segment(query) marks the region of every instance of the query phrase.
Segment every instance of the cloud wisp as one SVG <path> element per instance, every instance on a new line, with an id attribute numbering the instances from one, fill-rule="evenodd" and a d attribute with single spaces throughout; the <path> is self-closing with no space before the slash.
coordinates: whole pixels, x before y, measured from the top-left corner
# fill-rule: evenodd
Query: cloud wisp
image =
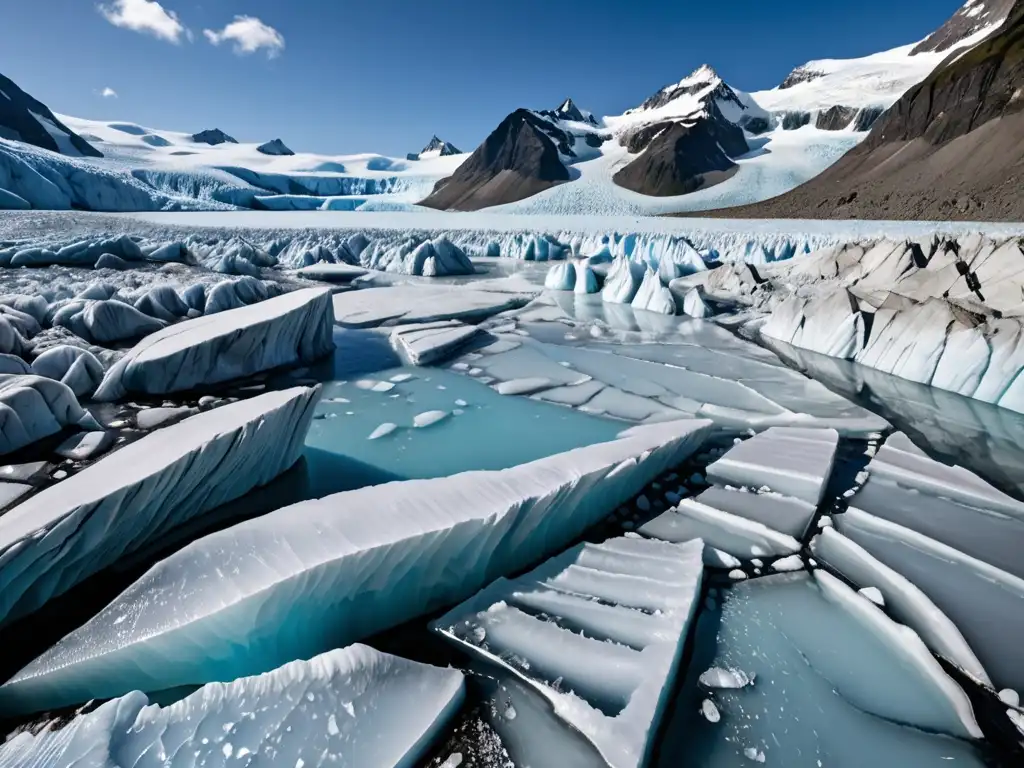
<path id="1" fill-rule="evenodd" d="M 182 38 L 191 39 L 191 34 L 181 22 L 175 12 L 167 10 L 156 0 L 114 0 L 108 4 L 99 4 L 97 8 L 107 21 L 115 26 L 150 35 L 171 43 L 178 44 Z"/>
<path id="2" fill-rule="evenodd" d="M 104 87 L 100 95 L 104 98 L 111 98 L 115 99 L 118 98 L 118 94 L 113 88 L 109 87 Z"/>
<path id="3" fill-rule="evenodd" d="M 214 46 L 227 41 L 233 42 L 233 50 L 238 55 L 249 55 L 263 49 L 269 59 L 277 58 L 285 47 L 285 39 L 279 31 L 255 17 L 239 15 L 220 31 L 204 29 L 203 34 Z"/>

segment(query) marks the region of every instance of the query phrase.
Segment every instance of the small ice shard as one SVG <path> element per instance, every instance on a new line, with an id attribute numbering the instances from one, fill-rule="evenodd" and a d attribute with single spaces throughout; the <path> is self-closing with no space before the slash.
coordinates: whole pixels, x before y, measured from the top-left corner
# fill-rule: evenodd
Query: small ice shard
<path id="1" fill-rule="evenodd" d="M 823 515 L 818 521 L 817 525 L 819 529 L 832 528 L 833 526 L 833 521 L 831 517 L 827 515 Z"/>
<path id="2" fill-rule="evenodd" d="M 172 420 L 181 418 L 187 415 L 191 412 L 190 408 L 186 406 L 169 408 L 159 407 L 146 409 L 139 412 L 136 417 L 136 421 L 139 428 L 143 430 L 151 430 L 161 426 Z"/>
<path id="3" fill-rule="evenodd" d="M 651 541 L 628 535 L 598 544 L 582 543 L 517 579 L 500 579 L 432 624 L 433 629 L 469 652 L 516 673 L 550 701 L 556 713 L 583 734 L 596 746 L 611 768 L 638 768 L 648 753 L 673 680 L 702 580 L 701 541 L 678 545 Z M 486 642 L 477 643 L 475 629 L 486 628 Z"/>
<path id="4" fill-rule="evenodd" d="M 1020 708 L 1020 697 L 1017 691 L 1007 688 L 999 691 L 998 696 L 1000 700 L 1009 706 L 1016 708 Z"/>
<path id="5" fill-rule="evenodd" d="M 773 427 L 758 435 L 735 446 L 707 469 L 708 477 L 715 483 L 757 487 L 766 485 L 776 492 L 797 498 L 815 506 L 820 503 L 832 469 L 839 436 L 837 430 L 784 427 Z"/>
<path id="6" fill-rule="evenodd" d="M 461 408 L 464 408 L 468 406 L 468 402 L 462 399 L 458 399 L 455 401 L 455 405 Z"/>
<path id="7" fill-rule="evenodd" d="M 389 392 L 394 389 L 395 385 L 394 383 L 386 381 L 381 381 L 374 384 L 370 391 L 378 393 L 385 393 Z"/>
<path id="8" fill-rule="evenodd" d="M 749 760 L 760 763 L 764 763 L 766 759 L 765 757 L 765 753 L 753 747 L 744 748 L 744 756 Z"/>
<path id="9" fill-rule="evenodd" d="M 754 558 L 750 560 L 751 565 L 758 568 L 763 567 L 763 562 L 760 558 Z"/>
<path id="10" fill-rule="evenodd" d="M 455 752 L 448 756 L 445 760 L 438 768 L 459 768 L 463 763 L 463 755 L 459 752 Z"/>
<path id="11" fill-rule="evenodd" d="M 881 591 L 876 587 L 872 587 L 864 587 L 858 590 L 858 593 L 880 607 L 885 607 L 885 600 Z"/>
<path id="12" fill-rule="evenodd" d="M 718 723 L 721 719 L 721 715 L 715 703 L 709 699 L 704 699 L 701 704 L 701 714 L 706 720 L 712 723 Z"/>
<path id="13" fill-rule="evenodd" d="M 413 378 L 413 375 L 408 373 L 404 373 L 400 374 L 396 374 L 388 379 L 392 382 L 397 383 L 402 383 L 408 381 Z"/>
<path id="14" fill-rule="evenodd" d="M 738 569 L 741 565 L 741 561 L 737 558 L 723 551 L 710 546 L 706 546 L 704 554 L 704 562 L 707 566 L 724 569 Z"/>
<path id="15" fill-rule="evenodd" d="M 381 382 L 371 379 L 361 379 L 354 382 L 354 386 L 361 390 L 368 391 L 372 391 Z"/>
<path id="16" fill-rule="evenodd" d="M 795 554 L 775 561 L 771 565 L 772 569 L 777 572 L 790 572 L 802 570 L 804 566 L 803 560 L 799 554 Z"/>
<path id="17" fill-rule="evenodd" d="M 413 426 L 417 428 L 423 428 L 428 427 L 446 418 L 450 413 L 446 411 L 436 410 L 432 410 L 418 414 L 414 417 Z"/>
<path id="18" fill-rule="evenodd" d="M 735 570 L 730 571 L 728 575 L 729 578 L 735 581 L 741 581 L 746 579 L 748 577 L 744 571 L 737 569 L 733 569 Z"/>
<path id="19" fill-rule="evenodd" d="M 754 684 L 756 676 L 748 674 L 742 670 L 733 668 L 711 667 L 699 676 L 699 683 L 708 689 L 740 689 Z"/>
<path id="20" fill-rule="evenodd" d="M 114 443 L 115 435 L 114 431 L 104 431 L 100 432 L 85 432 L 70 436 L 59 445 L 54 451 L 57 455 L 77 461 L 83 461 L 107 450 Z"/>
<path id="21" fill-rule="evenodd" d="M 495 388 L 498 393 L 504 395 L 528 395 L 553 386 L 554 382 L 547 378 L 539 377 L 527 377 L 500 382 Z"/>
<path id="22" fill-rule="evenodd" d="M 368 436 L 367 440 L 375 440 L 386 436 L 392 433 L 398 428 L 397 424 L 387 422 L 380 425 Z"/>
<path id="23" fill-rule="evenodd" d="M 0 768 L 79 768 L 84 765 L 162 768 L 172 763 L 191 766 L 224 765 L 227 758 L 240 765 L 256 765 L 266 756 L 274 766 L 322 766 L 327 755 L 329 763 L 353 766 L 410 766 L 418 763 L 425 749 L 458 710 L 464 698 L 464 677 L 460 671 L 404 660 L 359 644 L 328 652 L 307 661 L 293 661 L 273 671 L 224 683 L 211 683 L 167 707 L 149 703 L 145 694 L 135 691 L 61 724 L 18 734 L 0 746 Z"/>

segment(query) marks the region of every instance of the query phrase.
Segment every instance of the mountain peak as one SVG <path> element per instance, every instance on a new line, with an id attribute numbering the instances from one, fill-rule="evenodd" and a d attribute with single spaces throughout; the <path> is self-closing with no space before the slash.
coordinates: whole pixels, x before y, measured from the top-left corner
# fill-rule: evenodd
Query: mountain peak
<path id="1" fill-rule="evenodd" d="M 734 91 L 727 85 L 710 65 L 704 64 L 695 69 L 688 75 L 676 83 L 665 86 L 642 103 L 640 107 L 629 112 L 642 111 L 656 109 L 666 105 L 685 95 L 698 96 L 703 103 L 707 98 L 712 97 L 720 100 L 734 102 L 742 108 L 742 104 Z"/>
<path id="2" fill-rule="evenodd" d="M 435 134 L 419 154 L 418 159 L 422 159 L 425 156 L 446 156 L 462 154 L 459 149 L 449 142 L 443 140 Z"/>
<path id="3" fill-rule="evenodd" d="M 911 55 L 928 52 L 943 52 L 955 46 L 970 37 L 986 29 L 994 29 L 1006 20 L 1014 7 L 1016 0 L 968 0 L 965 4 L 942 26 L 913 49 Z"/>
<path id="4" fill-rule="evenodd" d="M 580 110 L 571 98 L 566 98 L 559 107 L 551 112 L 542 112 L 541 114 L 550 115 L 559 120 L 597 124 L 591 113 Z"/>
<path id="5" fill-rule="evenodd" d="M 204 130 L 195 134 L 190 137 L 193 142 L 200 143 L 205 143 L 214 146 L 224 143 L 233 143 L 237 145 L 238 141 L 218 128 Z"/>

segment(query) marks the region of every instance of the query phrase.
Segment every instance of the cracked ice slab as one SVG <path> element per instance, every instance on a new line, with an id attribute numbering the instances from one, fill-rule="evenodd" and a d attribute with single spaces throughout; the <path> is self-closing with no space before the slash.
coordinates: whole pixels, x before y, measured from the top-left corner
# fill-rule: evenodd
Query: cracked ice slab
<path id="1" fill-rule="evenodd" d="M 411 365 L 421 366 L 430 365 L 448 358 L 459 348 L 482 332 L 479 327 L 450 320 L 430 323 L 414 324 L 399 326 L 391 331 L 390 340 L 392 347 Z"/>
<path id="2" fill-rule="evenodd" d="M 798 539 L 802 538 L 816 512 L 815 506 L 799 499 L 772 493 L 753 493 L 712 487 L 700 494 L 696 499 L 701 503 L 727 513 L 760 523 L 782 533 Z"/>
<path id="3" fill-rule="evenodd" d="M 88 754 L 88 766 L 148 768 L 213 766 L 232 761 L 240 765 L 319 766 L 413 766 L 465 698 L 463 673 L 410 661 L 357 644 L 303 661 L 294 661 L 262 675 L 208 685 L 169 706 L 150 704 L 145 694 L 136 691 L 109 702 L 60 726 L 19 733 L 0 747 L 0 768 L 79 768 Z"/>
<path id="4" fill-rule="evenodd" d="M 851 507 L 846 513 L 833 517 L 837 529 L 879 561 L 915 585 L 955 624 L 997 687 L 1024 690 L 1024 657 L 1019 640 L 1024 634 L 1024 580 L 910 529 Z"/>
<path id="5" fill-rule="evenodd" d="M 310 363 L 333 351 L 333 317 L 330 291 L 324 287 L 295 291 L 252 305 L 184 321 L 148 336 L 136 345 L 108 371 L 95 395 L 98 401 L 118 400 L 128 393 L 161 394 L 183 391 L 240 378 L 277 367 Z"/>
<path id="6" fill-rule="evenodd" d="M 454 643 L 512 671 L 550 700 L 556 713 L 591 740 L 612 768 L 644 765 L 673 680 L 701 586 L 703 543 L 669 544 L 629 535 L 599 544 L 582 543 L 517 579 L 500 579 L 432 624 L 432 628 Z"/>
<path id="7" fill-rule="evenodd" d="M 863 589 L 878 589 L 888 611 L 899 621 L 914 630 L 931 649 L 985 684 L 992 686 L 987 673 L 956 626 L 924 593 L 908 580 L 878 560 L 857 544 L 833 529 L 826 528 L 810 542 L 811 552 L 819 559 Z"/>
<path id="8" fill-rule="evenodd" d="M 355 290 L 333 295 L 334 314 L 338 325 L 354 328 L 372 327 L 387 323 L 423 323 L 454 319 L 469 322 L 478 322 L 501 312 L 525 306 L 533 296 L 448 286 L 397 285 L 388 287 Z"/>
<path id="9" fill-rule="evenodd" d="M 703 442 L 713 426 L 708 421 L 679 421 L 633 428 L 612 441 L 584 447 L 505 470 L 385 484 L 300 503 L 201 538 L 153 567 L 98 615 L 27 666 L 0 689 L 0 711 L 36 711 L 139 689 L 154 690 L 252 674 L 367 636 L 469 596 L 500 575 L 517 571 L 568 543 L 641 490 L 652 479 L 687 459 Z"/>
<path id="10" fill-rule="evenodd" d="M 274 479 L 298 460 L 320 391 L 318 387 L 273 392 L 201 413 L 130 444 L 58 484 L 44 490 L 0 516 L 0 623 L 24 616 L 91 575 L 185 523 Z"/>
<path id="11" fill-rule="evenodd" d="M 820 503 L 832 469 L 839 438 L 837 430 L 781 427 L 774 427 L 733 447 L 721 458 L 707 467 L 708 479 L 717 483 L 758 488 L 766 486 L 779 493 L 785 494 L 815 505 Z"/>

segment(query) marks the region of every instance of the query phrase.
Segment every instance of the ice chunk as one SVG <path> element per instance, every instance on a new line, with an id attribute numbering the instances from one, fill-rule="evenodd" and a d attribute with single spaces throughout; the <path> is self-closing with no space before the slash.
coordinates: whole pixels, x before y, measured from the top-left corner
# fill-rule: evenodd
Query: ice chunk
<path id="1" fill-rule="evenodd" d="M 851 507 L 845 514 L 834 517 L 838 530 L 879 561 L 917 587 L 956 627 L 996 687 L 1024 688 L 1024 673 L 1020 644 L 1014 639 L 1024 635 L 1024 580 L 907 528 Z M 937 623 L 938 630 L 929 634 L 929 642 L 938 646 L 939 640 L 960 645 L 953 634 Z M 958 664 L 972 665 L 962 646 L 953 658 Z M 909 606 L 902 608 L 909 621 L 921 627 L 921 622 L 914 620 Z M 893 590 L 886 594 L 889 606 L 897 605 Z M 940 631 L 944 632 L 942 639 L 934 636 Z"/>
<path id="2" fill-rule="evenodd" d="M 586 264 L 582 263 L 576 265 L 576 278 L 574 292 L 577 294 L 596 294 L 599 288 L 597 276 L 592 268 Z"/>
<path id="3" fill-rule="evenodd" d="M 754 676 L 748 674 L 742 670 L 733 668 L 729 669 L 717 667 L 712 667 L 700 674 L 699 680 L 700 684 L 709 689 L 741 689 L 754 684 Z"/>
<path id="4" fill-rule="evenodd" d="M 804 567 L 804 563 L 800 555 L 796 554 L 775 561 L 771 565 L 772 570 L 778 572 L 789 572 L 802 570 Z"/>
<path id="5" fill-rule="evenodd" d="M 704 699 L 701 704 L 701 714 L 706 720 L 712 723 L 720 722 L 721 718 L 721 715 L 716 705 L 709 699 Z"/>
<path id="6" fill-rule="evenodd" d="M 86 430 L 99 430 L 100 426 L 91 415 L 82 408 L 71 389 L 61 382 L 33 375 L 16 375 L 2 374 L 0 378 L 0 455 L 16 450 L 43 438 L 57 433 L 66 427 L 79 427 Z"/>
<path id="7" fill-rule="evenodd" d="M 798 552 L 801 547 L 800 542 L 790 536 L 778 532 L 758 523 L 723 512 L 691 499 L 685 499 L 677 508 L 668 511 L 638 529 L 642 535 L 677 542 L 698 538 L 704 539 L 709 546 L 719 549 L 743 560 L 761 556 L 785 556 Z"/>
<path id="8" fill-rule="evenodd" d="M 344 292 L 333 296 L 334 311 L 337 322 L 346 327 L 372 327 L 391 321 L 406 323 L 419 323 L 455 319 L 469 322 L 478 321 L 507 310 L 519 308 L 527 304 L 531 297 L 526 295 L 447 286 L 397 285 L 385 287 Z"/>
<path id="9" fill-rule="evenodd" d="M 79 399 L 92 394 L 99 385 L 104 375 L 103 366 L 95 356 L 87 350 L 66 345 L 59 345 L 47 349 L 33 361 L 32 370 L 38 375 L 57 380 L 67 385 Z"/>
<path id="10" fill-rule="evenodd" d="M 418 414 L 414 417 L 413 426 L 417 428 L 423 428 L 428 427 L 445 419 L 449 415 L 448 411 L 434 410 Z"/>
<path id="11" fill-rule="evenodd" d="M 864 587 L 858 590 L 858 594 L 860 594 L 864 597 L 880 607 L 885 607 L 885 601 L 884 596 L 880 590 L 876 587 Z"/>
<path id="12" fill-rule="evenodd" d="M 560 262 L 552 265 L 549 269 L 545 278 L 544 286 L 547 290 L 560 291 L 574 291 L 577 281 L 577 270 L 575 264 L 571 262 Z"/>
<path id="13" fill-rule="evenodd" d="M 698 502 L 722 511 L 760 523 L 770 528 L 798 539 L 802 538 L 816 512 L 816 507 L 810 503 L 792 497 L 769 493 L 754 493 L 711 487 L 696 497 Z"/>
<path id="14" fill-rule="evenodd" d="M 516 673 L 551 701 L 555 712 L 590 739 L 613 768 L 643 765 L 649 752 L 682 649 L 700 589 L 702 577 L 702 541 L 673 545 L 629 536 L 595 544 L 581 544 L 515 580 L 500 579 L 432 624 L 434 629 L 462 647 Z"/>
<path id="15" fill-rule="evenodd" d="M 390 343 L 410 365 L 430 365 L 447 359 L 459 348 L 481 333 L 479 327 L 452 320 L 399 326 L 391 332 Z"/>
<path id="16" fill-rule="evenodd" d="M 37 608 L 53 597 L 181 524 L 272 480 L 297 461 L 320 389 L 298 388 L 267 394 L 208 411 L 132 443 L 5 513 L 0 520 L 0 622 L 12 620 Z"/>
<path id="17" fill-rule="evenodd" d="M 328 282 L 342 282 L 346 283 L 369 273 L 364 268 L 342 263 L 315 263 L 298 270 L 297 274 L 306 278 Z"/>
<path id="18" fill-rule="evenodd" d="M 388 483 L 290 506 L 199 539 L 156 565 L 99 614 L 26 667 L 0 689 L 0 710 L 35 711 L 95 698 L 115 696 L 137 688 L 151 690 L 254 673 L 364 637 L 470 595 L 501 574 L 515 572 L 570 541 L 640 491 L 649 481 L 685 460 L 704 440 L 712 425 L 705 421 L 686 421 L 637 427 L 627 436 L 497 472 L 470 472 L 435 479 Z M 201 655 L 184 649 L 203 646 Z M 461 567 L 450 567 L 456 556 Z M 155 663 L 138 663 L 144 656 Z"/>
<path id="19" fill-rule="evenodd" d="M 286 294 L 254 305 L 186 321 L 149 336 L 134 347 L 109 370 L 95 395 L 96 400 L 116 400 L 130 392 L 161 394 L 192 389 L 202 385 L 227 381 L 277 367 L 313 362 L 333 350 L 331 296 L 327 289 L 305 289 Z"/>
<path id="20" fill-rule="evenodd" d="M 616 304 L 631 304 L 645 278 L 645 269 L 643 265 L 624 257 L 617 257 L 614 262 L 607 276 L 601 295 L 603 301 Z"/>
<path id="21" fill-rule="evenodd" d="M 656 272 L 648 267 L 645 273 L 642 282 L 631 303 L 632 308 L 667 315 L 674 315 L 676 311 L 675 299 L 667 287 L 663 285 Z"/>
<path id="22" fill-rule="evenodd" d="M 11 482 L 0 482 L 0 509 L 8 507 L 29 492 L 33 490 L 33 486 L 27 484 Z"/>
<path id="23" fill-rule="evenodd" d="M 767 486 L 777 492 L 797 498 L 814 505 L 820 503 L 832 469 L 839 436 L 834 429 L 813 429 L 782 427 L 773 427 L 758 435 L 733 447 L 721 459 L 708 466 L 708 477 L 715 483 L 754 487 Z"/>
<path id="24" fill-rule="evenodd" d="M 227 683 L 211 683 L 170 706 L 151 705 L 140 691 L 105 703 L 93 711 L 36 733 L 26 730 L 0 746 L 0 768 L 79 768 L 87 754 L 88 764 L 103 768 L 131 765 L 135 768 L 163 768 L 171 763 L 184 766 L 224 765 L 228 761 L 252 766 L 265 760 L 283 768 L 329 765 L 413 767 L 464 699 L 464 677 L 458 670 L 434 667 L 385 654 L 363 645 L 354 645 L 303 661 L 293 661 L 273 671 Z"/>
<path id="25" fill-rule="evenodd" d="M 684 314 L 690 317 L 700 319 L 712 316 L 713 311 L 704 299 L 702 288 L 697 287 L 688 291 L 684 296 L 682 308 Z"/>
<path id="26" fill-rule="evenodd" d="M 886 646 L 891 653 L 901 659 L 906 672 L 917 677 L 916 686 L 930 690 L 931 707 L 909 706 L 899 701 L 891 712 L 885 712 L 886 704 L 880 697 L 869 705 L 872 711 L 897 721 L 910 722 L 927 729 L 947 732 L 970 738 L 982 738 L 983 734 L 975 719 L 972 707 L 966 694 L 944 671 L 927 649 L 919 636 L 910 629 L 891 620 L 874 604 L 864 599 L 838 579 L 825 571 L 814 570 L 814 577 L 826 598 L 838 605 Z M 849 690 L 855 687 L 846 688 L 840 684 L 841 690 Z"/>
<path id="27" fill-rule="evenodd" d="M 113 431 L 101 431 L 99 432 L 86 432 L 70 436 L 53 451 L 59 455 L 77 461 L 82 461 L 91 458 L 97 454 L 105 451 L 113 444 L 117 433 Z"/>
<path id="28" fill-rule="evenodd" d="M 143 313 L 131 305 L 115 300 L 74 300 L 59 309 L 53 316 L 52 325 L 65 328 L 86 341 L 102 345 L 110 345 L 129 340 L 138 339 L 157 332 L 165 328 L 166 323 Z"/>
<path id="29" fill-rule="evenodd" d="M 386 436 L 392 433 L 398 428 L 396 424 L 388 422 L 386 422 L 377 427 L 368 437 L 369 440 L 375 440 Z"/>
<path id="30" fill-rule="evenodd" d="M 136 419 L 138 427 L 143 430 L 149 430 L 154 429 L 163 425 L 170 421 L 177 419 L 189 414 L 192 410 L 187 406 L 179 407 L 161 407 L 144 409 L 138 413 Z"/>
<path id="31" fill-rule="evenodd" d="M 501 382 L 495 386 L 496 391 L 503 395 L 524 395 L 531 394 L 552 387 L 555 383 L 549 379 L 542 377 L 531 377 L 525 378 L 513 379 Z"/>

